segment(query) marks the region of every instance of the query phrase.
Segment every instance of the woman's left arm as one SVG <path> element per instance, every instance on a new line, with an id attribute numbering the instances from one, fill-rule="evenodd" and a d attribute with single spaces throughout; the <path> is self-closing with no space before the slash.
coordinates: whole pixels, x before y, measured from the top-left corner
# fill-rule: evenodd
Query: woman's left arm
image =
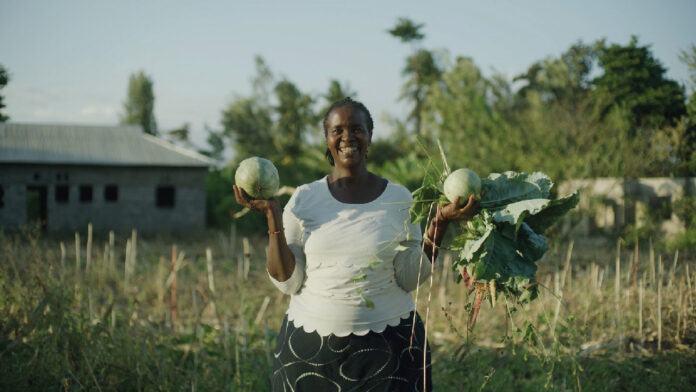
<path id="1" fill-rule="evenodd" d="M 480 203 L 472 193 L 465 205 L 458 207 L 459 203 L 459 197 L 452 203 L 448 204 L 443 207 L 438 206 L 435 218 L 431 220 L 429 225 L 423 238 L 423 249 L 428 258 L 432 262 L 436 259 L 440 245 L 443 239 L 448 226 L 450 222 L 459 221 L 469 221 L 480 211 Z"/>

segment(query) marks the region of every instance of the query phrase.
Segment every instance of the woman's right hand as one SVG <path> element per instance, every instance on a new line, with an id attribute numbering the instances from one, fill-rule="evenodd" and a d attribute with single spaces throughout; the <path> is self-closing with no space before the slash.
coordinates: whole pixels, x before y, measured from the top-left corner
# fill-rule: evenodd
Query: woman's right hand
<path id="1" fill-rule="evenodd" d="M 280 206 L 276 198 L 272 198 L 267 200 L 263 199 L 254 199 L 250 196 L 241 188 L 236 185 L 233 185 L 236 200 L 238 204 L 251 210 L 258 211 L 263 213 L 267 216 L 272 213 L 274 209 L 278 209 Z"/>

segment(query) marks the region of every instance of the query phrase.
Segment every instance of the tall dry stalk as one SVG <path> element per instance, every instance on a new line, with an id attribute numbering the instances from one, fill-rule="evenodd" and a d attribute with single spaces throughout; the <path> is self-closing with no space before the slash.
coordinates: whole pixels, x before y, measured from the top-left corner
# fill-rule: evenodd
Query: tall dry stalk
<path id="1" fill-rule="evenodd" d="M 80 263 L 80 237 L 78 232 L 75 232 L 75 256 L 76 274 L 79 274 L 81 261 Z"/>
<path id="2" fill-rule="evenodd" d="M 165 300 L 165 296 L 166 286 L 165 288 L 166 280 L 166 274 L 165 257 L 160 255 L 158 266 L 158 274 L 157 281 L 159 282 L 158 287 L 158 296 L 157 303 L 160 307 L 161 314 L 166 315 Z"/>
<path id="3" fill-rule="evenodd" d="M 658 344 L 658 351 L 661 351 L 662 341 L 662 288 L 663 270 L 662 259 L 659 255 L 658 262 L 658 270 L 657 293 L 657 310 Z"/>
<path id="4" fill-rule="evenodd" d="M 684 295 L 683 303 L 683 307 L 682 311 L 683 315 L 683 335 L 686 335 L 687 331 L 688 323 L 688 314 L 689 308 L 687 302 L 687 294 Z M 684 283 L 684 290 L 688 289 L 686 285 L 686 283 Z"/>
<path id="5" fill-rule="evenodd" d="M 639 262 L 639 241 L 636 240 L 635 243 L 634 249 L 633 270 L 633 285 L 634 289 L 637 289 L 638 274 Z"/>
<path id="6" fill-rule="evenodd" d="M 65 266 L 66 250 L 64 242 L 61 241 L 60 244 L 60 263 L 62 271 L 63 274 L 65 271 Z"/>
<path id="7" fill-rule="evenodd" d="M 88 223 L 87 241 L 86 248 L 86 266 L 85 270 L 87 274 L 89 274 L 91 270 L 92 254 L 92 249 L 93 231 L 92 222 Z"/>
<path id="8" fill-rule="evenodd" d="M 222 320 L 217 303 L 217 294 L 214 282 L 214 267 L 213 263 L 212 252 L 210 248 L 206 248 L 206 261 L 208 281 L 208 287 L 210 292 L 212 309 L 218 321 L 219 325 L 222 325 Z"/>
<path id="9" fill-rule="evenodd" d="M 172 246 L 172 251 L 170 269 L 170 274 L 165 284 L 165 288 L 170 286 L 169 304 L 169 308 L 171 316 L 172 326 L 174 329 L 176 326 L 178 315 L 177 292 L 177 276 L 178 270 L 183 262 L 185 252 L 177 253 L 177 247 L 174 243 Z"/>
<path id="10" fill-rule="evenodd" d="M 113 230 L 109 232 L 109 238 L 108 242 L 109 246 L 109 262 L 110 268 L 114 271 L 116 270 L 115 265 L 115 235 Z"/>
<path id="11" fill-rule="evenodd" d="M 622 240 L 620 238 L 617 242 L 616 265 L 615 288 L 615 299 L 616 307 L 615 305 L 616 317 L 616 324 L 618 335 L 619 342 L 623 339 L 622 327 L 621 312 L 620 294 L 621 286 L 621 281 L 620 276 L 621 270 L 620 266 L 621 258 L 621 244 Z"/>
<path id="12" fill-rule="evenodd" d="M 679 251 L 678 248 L 675 252 L 673 264 L 670 270 L 669 277 L 668 285 L 667 286 L 668 288 L 672 286 L 672 280 L 673 280 L 679 256 Z"/>
<path id="13" fill-rule="evenodd" d="M 655 287 L 656 280 L 655 271 L 655 256 L 654 249 L 652 244 L 652 240 L 650 237 L 649 244 L 649 259 L 650 265 L 649 267 L 650 269 L 651 287 Z"/>
<path id="14" fill-rule="evenodd" d="M 644 279 L 638 281 L 638 290 L 639 304 L 638 308 L 639 338 L 640 343 L 642 344 L 644 340 L 643 335 L 643 307 L 644 285 Z"/>
<path id="15" fill-rule="evenodd" d="M 256 325 L 260 325 L 261 321 L 264 320 L 265 313 L 271 300 L 269 296 L 265 296 L 265 297 L 261 306 L 255 318 L 254 323 Z"/>
<path id="16" fill-rule="evenodd" d="M 124 264 L 124 289 L 125 293 L 128 293 L 129 279 L 130 272 L 129 268 L 129 264 L 130 256 L 132 250 L 130 249 L 132 248 L 130 238 L 126 243 L 125 259 Z"/>
<path id="17" fill-rule="evenodd" d="M 251 262 L 252 252 L 252 248 L 248 237 L 243 237 L 243 259 L 244 263 L 243 268 L 243 279 L 247 281 L 250 266 Z"/>
<path id="18" fill-rule="evenodd" d="M 677 343 L 681 343 L 680 338 L 681 317 L 682 313 L 681 311 L 682 307 L 682 290 L 683 282 L 680 282 L 678 290 L 677 305 L 677 315 L 676 334 L 675 339 Z"/>
<path id="19" fill-rule="evenodd" d="M 686 268 L 686 277 L 688 292 L 689 303 L 689 307 L 693 307 L 694 306 L 692 296 L 692 287 L 691 282 L 689 269 L 689 265 L 687 263 Z"/>
<path id="20" fill-rule="evenodd" d="M 242 284 L 244 272 L 244 256 L 242 255 L 238 255 L 237 260 L 237 280 L 238 284 Z"/>
<path id="21" fill-rule="evenodd" d="M 106 274 L 108 270 L 108 261 L 109 247 L 108 243 L 104 243 L 104 251 L 102 255 L 102 263 L 101 268 L 102 274 Z"/>
<path id="22" fill-rule="evenodd" d="M 137 231 L 136 229 L 132 229 L 131 236 L 131 256 L 130 254 L 131 267 L 135 267 L 136 260 L 137 254 Z"/>

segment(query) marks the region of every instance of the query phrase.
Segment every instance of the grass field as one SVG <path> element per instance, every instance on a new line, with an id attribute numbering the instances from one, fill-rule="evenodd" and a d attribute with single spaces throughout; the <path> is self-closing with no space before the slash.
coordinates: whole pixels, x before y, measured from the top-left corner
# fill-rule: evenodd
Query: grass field
<path id="1" fill-rule="evenodd" d="M 0 391 L 116 390 L 269 391 L 270 360 L 278 329 L 289 298 L 279 293 L 265 275 L 265 238 L 242 239 L 228 233 L 210 232 L 196 239 L 139 238 L 137 233 L 91 236 L 86 229 L 78 237 L 46 238 L 30 231 L 0 235 Z M 554 244 L 539 265 L 540 298 L 528 305 L 512 304 L 503 298 L 487 299 L 472 333 L 467 330 L 473 299 L 464 286 L 456 283 L 445 254 L 436 265 L 432 281 L 421 285 L 417 299 L 418 312 L 427 324 L 429 341 L 433 350 L 433 383 L 436 391 L 536 391 L 540 390 L 625 391 L 687 391 L 696 386 L 696 333 L 695 308 L 696 262 L 693 255 L 661 254 L 640 243 L 640 248 L 620 246 L 583 246 L 564 242 Z"/>

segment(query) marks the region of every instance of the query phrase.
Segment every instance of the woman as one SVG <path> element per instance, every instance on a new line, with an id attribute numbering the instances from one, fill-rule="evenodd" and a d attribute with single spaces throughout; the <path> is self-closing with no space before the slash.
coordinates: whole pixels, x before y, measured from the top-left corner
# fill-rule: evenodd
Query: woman
<path id="1" fill-rule="evenodd" d="M 282 325 L 274 355 L 273 391 L 423 391 L 423 356 L 426 355 L 426 389 L 430 390 L 430 351 L 424 348 L 424 329 L 409 293 L 430 275 L 430 261 L 434 259 L 449 222 L 470 219 L 478 210 L 478 204 L 472 196 L 465 206 L 457 207 L 458 201 L 438 209 L 423 238 L 418 226 L 410 224 L 407 204 L 412 198 L 409 190 L 367 171 L 366 161 L 374 124 L 369 112 L 361 103 L 347 98 L 333 104 L 326 113 L 323 124 L 327 148 L 326 155 L 333 168 L 331 174 L 317 181 L 298 187 L 283 210 L 276 200 L 254 200 L 235 185 L 235 195 L 240 205 L 265 213 L 268 220 L 269 238 L 267 268 L 270 279 L 282 291 L 291 295 L 290 304 Z"/>

